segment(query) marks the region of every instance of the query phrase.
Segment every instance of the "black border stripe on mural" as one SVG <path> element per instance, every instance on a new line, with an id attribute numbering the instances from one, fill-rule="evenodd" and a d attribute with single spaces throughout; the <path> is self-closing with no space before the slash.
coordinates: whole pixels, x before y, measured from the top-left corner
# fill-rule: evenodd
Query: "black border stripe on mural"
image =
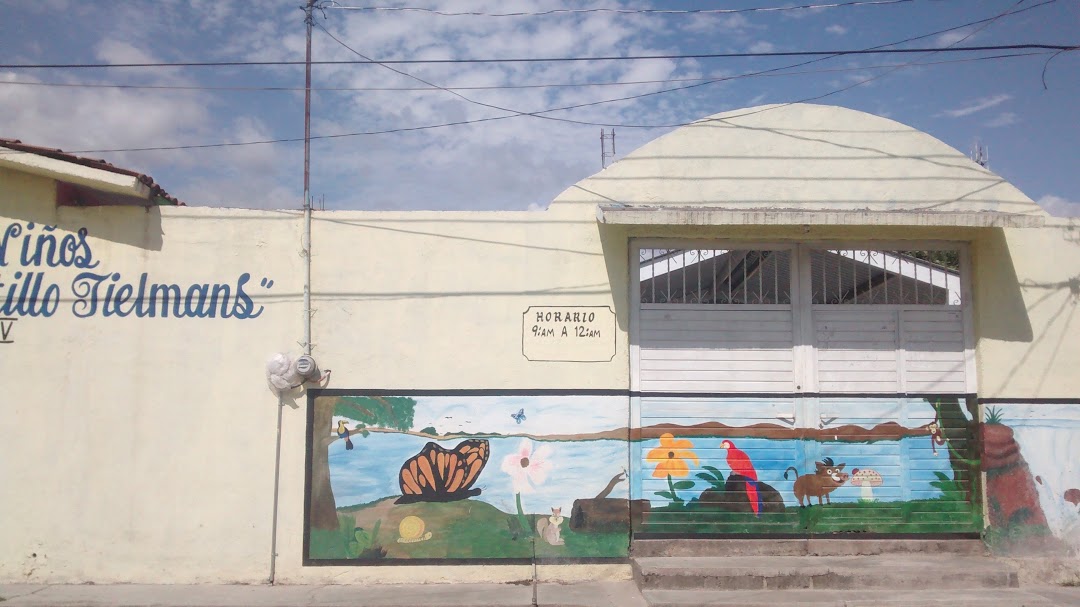
<path id="1" fill-rule="evenodd" d="M 629 395 L 629 390 L 613 389 L 442 389 L 438 390 L 412 389 L 346 389 L 312 388 L 307 391 L 309 399 L 325 396 L 352 396 L 356 395 L 403 396 L 526 396 L 534 395 L 565 396 L 614 396 Z"/>
<path id="2" fill-rule="evenodd" d="M 1008 398 L 982 398 L 978 399 L 980 404 L 1048 404 L 1057 404 L 1080 405 L 1080 398 L 1073 397 L 1065 398 L 1022 398 L 1010 397 Z"/>
<path id="3" fill-rule="evenodd" d="M 307 389 L 306 394 L 305 454 L 303 522 L 302 566 L 308 566 L 312 564 L 309 558 L 310 550 L 310 540 L 311 530 L 310 519 L 312 484 L 312 474 L 314 438 L 314 416 L 315 410 L 314 401 L 317 396 L 317 389 Z M 286 405 L 279 404 L 279 408 Z"/>
<path id="4" fill-rule="evenodd" d="M 975 393 L 922 393 L 918 392 L 872 393 L 828 392 L 676 392 L 642 391 L 619 389 L 556 389 L 550 388 L 518 389 L 358 389 L 310 388 L 307 397 L 334 396 L 370 395 L 390 396 L 395 395 L 410 396 L 616 396 L 678 398 L 879 398 L 977 398 Z M 998 402 L 1006 400 L 1019 403 L 1048 401 L 1065 402 L 1070 399 L 980 399 L 980 402 Z M 1080 398 L 1072 400 L 1080 404 Z"/>
<path id="5" fill-rule="evenodd" d="M 849 540 L 853 539 L 866 540 L 964 540 L 981 539 L 981 535 L 975 532 L 959 533 L 884 533 L 862 532 L 838 532 L 834 533 L 741 533 L 635 533 L 633 540 L 783 540 L 787 539 L 804 540 Z"/>
<path id="6" fill-rule="evenodd" d="M 818 392 L 672 392 L 628 391 L 629 395 L 635 397 L 668 398 L 793 398 L 921 398 L 925 399 L 942 398 L 977 398 L 975 393 L 930 393 L 908 392 L 884 393 Z"/>
<path id="7" fill-rule="evenodd" d="M 447 566 L 478 565 L 557 565 L 598 564 L 626 564 L 631 563 L 629 557 L 548 557 L 524 558 L 518 557 L 504 558 L 436 558 L 396 559 L 365 560 L 347 559 L 327 559 L 309 560 L 306 555 L 302 566 L 312 566 L 316 567 L 329 566 L 375 567 L 396 566 L 425 566 L 442 565 Z"/>

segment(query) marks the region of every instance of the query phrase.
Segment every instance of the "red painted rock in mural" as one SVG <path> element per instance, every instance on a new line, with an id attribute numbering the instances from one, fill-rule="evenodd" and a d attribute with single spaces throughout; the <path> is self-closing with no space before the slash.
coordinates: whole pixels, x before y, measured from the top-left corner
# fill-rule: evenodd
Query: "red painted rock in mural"
<path id="1" fill-rule="evenodd" d="M 1075 506 L 1080 506 L 1080 489 L 1074 488 L 1070 488 L 1065 492 L 1063 497 L 1065 501 Z"/>
<path id="2" fill-rule="evenodd" d="M 1045 527 L 1047 522 L 1039 500 L 1033 477 L 1010 428 L 1003 424 L 982 424 L 983 457 L 982 463 L 986 476 L 986 493 L 991 527 L 1003 529 L 1019 525 Z"/>
<path id="3" fill-rule="evenodd" d="M 702 507 L 713 508 L 730 512 L 753 512 L 753 508 L 748 498 L 747 487 L 747 478 L 737 474 L 730 474 L 722 491 L 715 489 L 708 489 L 702 492 L 698 499 L 698 503 Z M 759 481 L 756 486 L 761 501 L 760 506 L 760 513 L 783 513 L 785 509 L 784 500 L 778 491 L 769 484 Z"/>

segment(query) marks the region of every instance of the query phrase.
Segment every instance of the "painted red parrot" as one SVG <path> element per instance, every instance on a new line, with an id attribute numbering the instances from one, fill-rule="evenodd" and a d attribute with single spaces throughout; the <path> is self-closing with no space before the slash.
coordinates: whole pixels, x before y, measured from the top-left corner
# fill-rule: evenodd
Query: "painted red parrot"
<path id="1" fill-rule="evenodd" d="M 755 515 L 760 516 L 760 511 L 762 506 L 761 497 L 758 490 L 758 477 L 755 469 L 748 455 L 736 447 L 731 441 L 725 440 L 721 443 L 721 447 L 727 451 L 726 461 L 733 474 L 737 474 L 746 478 L 746 492 L 751 508 Z"/>

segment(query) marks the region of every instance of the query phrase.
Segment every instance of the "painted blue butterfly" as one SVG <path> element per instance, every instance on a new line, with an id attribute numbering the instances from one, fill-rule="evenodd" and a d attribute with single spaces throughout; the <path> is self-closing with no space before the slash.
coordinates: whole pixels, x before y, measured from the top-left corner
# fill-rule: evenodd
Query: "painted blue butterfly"
<path id="1" fill-rule="evenodd" d="M 519 409 L 518 413 L 511 413 L 511 417 L 514 418 L 517 423 L 520 424 L 525 421 L 526 417 L 524 409 Z"/>

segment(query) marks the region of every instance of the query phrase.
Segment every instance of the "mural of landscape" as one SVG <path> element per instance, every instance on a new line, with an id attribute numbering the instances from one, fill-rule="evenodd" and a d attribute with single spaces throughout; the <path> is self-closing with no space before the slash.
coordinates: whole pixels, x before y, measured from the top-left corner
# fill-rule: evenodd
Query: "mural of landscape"
<path id="1" fill-rule="evenodd" d="M 990 526 L 986 537 L 992 549 L 1002 553 L 1077 553 L 1080 549 L 1080 468 L 1076 463 L 1080 457 L 1080 405 L 1059 403 L 1019 404 L 991 404 L 985 407 L 984 441 L 987 504 Z"/>
<path id="2" fill-rule="evenodd" d="M 979 533 L 983 530 L 980 494 L 980 436 L 985 443 L 991 521 L 1006 520 L 1001 533 L 1080 534 L 1080 493 L 1058 467 L 1031 479 L 1031 500 L 1015 497 L 1024 478 L 1014 479 L 1016 444 L 998 416 L 979 426 L 976 401 L 959 397 L 751 398 L 548 393 L 321 391 L 309 399 L 310 438 L 306 560 L 310 564 L 552 559 L 624 559 L 631 535 L 687 537 L 716 535 L 870 533 L 893 534 Z M 1072 445 L 1017 429 L 1018 438 L 1060 455 Z M 632 397 L 641 423 L 628 429 Z M 1050 462 L 1049 452 L 1032 461 Z"/>
<path id="3" fill-rule="evenodd" d="M 385 561 L 500 559 L 621 559 L 627 556 L 629 540 L 627 395 L 397 393 L 332 391 L 309 398 L 310 432 L 307 562 L 374 564 Z"/>
<path id="4" fill-rule="evenodd" d="M 979 463 L 974 402 L 959 398 L 699 398 L 642 396 L 642 421 L 631 442 L 632 477 L 641 481 L 632 486 L 635 532 L 644 535 L 675 535 L 878 533 L 887 534 L 980 533 L 983 521 L 978 496 Z"/>

